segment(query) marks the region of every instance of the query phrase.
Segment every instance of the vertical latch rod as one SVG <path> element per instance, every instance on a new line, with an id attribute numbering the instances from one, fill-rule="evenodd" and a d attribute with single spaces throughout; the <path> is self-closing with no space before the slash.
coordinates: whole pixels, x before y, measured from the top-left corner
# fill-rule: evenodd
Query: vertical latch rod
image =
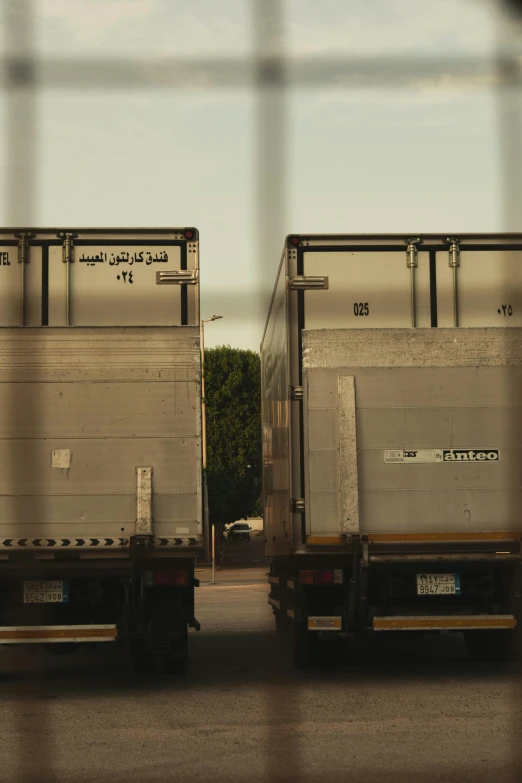
<path id="1" fill-rule="evenodd" d="M 459 327 L 459 309 L 458 286 L 458 269 L 460 266 L 460 239 L 455 237 L 450 237 L 446 240 L 449 244 L 449 265 L 453 272 L 453 299 L 454 321 L 454 327 Z"/>
<path id="2" fill-rule="evenodd" d="M 22 290 L 21 295 L 21 321 L 23 327 L 26 323 L 26 308 L 25 275 L 25 266 L 30 260 L 30 247 L 29 240 L 35 237 L 35 234 L 30 232 L 21 232 L 14 235 L 19 240 L 18 247 L 18 263 L 22 264 L 21 273 L 21 286 Z"/>
<path id="3" fill-rule="evenodd" d="M 406 262 L 407 266 L 410 270 L 411 278 L 411 323 L 412 327 L 416 327 L 416 298 L 415 275 L 415 271 L 418 266 L 418 245 L 424 241 L 418 237 L 416 238 L 410 238 L 404 241 L 407 245 L 406 258 Z"/>
<path id="4" fill-rule="evenodd" d="M 57 236 L 64 240 L 62 250 L 62 260 L 66 265 L 66 325 L 70 326 L 70 264 L 74 262 L 74 240 L 78 235 L 72 232 L 60 232 Z"/>

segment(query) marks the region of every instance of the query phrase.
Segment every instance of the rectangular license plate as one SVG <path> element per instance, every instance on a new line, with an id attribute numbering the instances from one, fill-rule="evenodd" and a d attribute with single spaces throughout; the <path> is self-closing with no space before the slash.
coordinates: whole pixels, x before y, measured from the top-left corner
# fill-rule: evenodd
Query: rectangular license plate
<path id="1" fill-rule="evenodd" d="M 460 595 L 460 575 L 452 573 L 424 573 L 422 574 L 417 574 L 417 595 Z"/>
<path id="2" fill-rule="evenodd" d="M 63 603 L 68 601 L 68 584 L 67 580 L 36 580 L 32 581 L 24 581 L 23 595 L 24 603 Z"/>
<path id="3" fill-rule="evenodd" d="M 316 616 L 314 617 L 308 617 L 308 630 L 325 631 L 342 631 L 342 617 L 338 616 Z"/>

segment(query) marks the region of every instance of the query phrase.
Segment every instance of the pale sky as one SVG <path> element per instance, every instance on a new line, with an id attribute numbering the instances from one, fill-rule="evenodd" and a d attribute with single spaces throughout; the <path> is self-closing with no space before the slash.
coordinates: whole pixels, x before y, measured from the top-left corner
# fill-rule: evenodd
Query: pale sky
<path id="1" fill-rule="evenodd" d="M 281 179 L 286 206 L 276 224 L 265 226 L 268 251 L 260 258 L 256 217 L 256 92 L 247 86 L 222 89 L 211 70 L 180 90 L 111 88 L 40 90 L 37 97 L 37 175 L 35 212 L 29 215 L 21 203 L 14 211 L 5 187 L 0 196 L 1 223 L 76 226 L 198 226 L 201 240 L 202 316 L 224 315 L 206 329 L 206 345 L 226 344 L 258 350 L 267 304 L 286 233 L 334 233 L 522 230 L 515 209 L 508 209 L 509 177 L 517 184 L 521 163 L 507 156 L 501 133 L 502 104 L 488 70 L 499 45 L 499 20 L 492 0 L 286 0 L 283 52 L 293 60 L 302 57 L 385 58 L 415 56 L 421 65 L 426 57 L 474 58 L 485 65 L 482 73 L 464 82 L 445 73 L 432 80 L 415 69 L 399 84 L 387 68 L 368 87 L 346 82 L 288 89 L 287 168 Z M 161 57 L 249 59 L 255 44 L 248 0 L 36 0 L 35 45 L 38 57 L 77 58 L 137 57 L 138 63 Z M 0 165 L 5 175 L 8 152 L 5 132 L 0 138 Z M 507 104 L 512 112 L 520 110 L 520 98 Z M 0 0 L 4 8 L 17 0 Z M 5 115 L 5 95 L 0 110 Z"/>

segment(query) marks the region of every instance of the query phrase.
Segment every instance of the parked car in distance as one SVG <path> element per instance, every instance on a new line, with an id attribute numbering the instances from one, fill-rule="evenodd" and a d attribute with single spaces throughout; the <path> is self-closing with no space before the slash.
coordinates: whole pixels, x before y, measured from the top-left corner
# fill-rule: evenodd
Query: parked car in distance
<path id="1" fill-rule="evenodd" d="M 250 542 L 250 535 L 252 528 L 246 523 L 235 523 L 228 529 L 228 540 L 231 541 L 244 539 Z"/>

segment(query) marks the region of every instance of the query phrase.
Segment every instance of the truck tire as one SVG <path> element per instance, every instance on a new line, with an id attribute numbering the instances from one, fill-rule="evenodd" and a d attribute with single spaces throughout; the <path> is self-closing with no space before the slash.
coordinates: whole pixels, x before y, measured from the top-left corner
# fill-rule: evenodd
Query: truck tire
<path id="1" fill-rule="evenodd" d="M 300 669 L 311 668 L 319 665 L 319 639 L 317 633 L 309 632 L 304 623 L 295 623 L 291 629 L 291 645 L 292 661 L 295 668 Z"/>
<path id="2" fill-rule="evenodd" d="M 492 662 L 512 662 L 520 659 L 520 653 L 518 650 L 519 634 L 512 630 L 473 630 L 471 631 L 466 631 L 464 635 L 469 658 L 475 662 L 487 663 Z"/>
<path id="3" fill-rule="evenodd" d="M 278 586 L 274 586 L 277 591 L 277 595 L 279 602 L 279 608 L 273 608 L 273 612 L 275 624 L 275 629 L 277 636 L 281 638 L 284 637 L 288 629 L 287 603 L 286 580 L 285 576 L 281 576 Z"/>
<path id="4" fill-rule="evenodd" d="M 278 637 L 284 636 L 285 632 L 285 626 L 284 617 L 281 609 L 274 609 L 275 630 Z"/>
<path id="5" fill-rule="evenodd" d="M 150 676 L 154 671 L 154 667 L 152 657 L 148 650 L 144 640 L 131 640 L 129 646 L 129 651 L 131 667 L 133 672 L 136 677 Z"/>
<path id="6" fill-rule="evenodd" d="M 168 645 L 168 649 L 159 656 L 157 661 L 158 669 L 161 673 L 179 676 L 186 673 L 188 666 L 188 636 L 185 628 L 185 634 L 183 639 L 172 642 Z"/>
<path id="7" fill-rule="evenodd" d="M 80 648 L 80 643 L 70 643 L 66 642 L 64 643 L 49 643 L 44 645 L 44 648 L 48 650 L 51 653 L 58 656 L 61 655 L 66 655 L 76 653 Z"/>
<path id="8" fill-rule="evenodd" d="M 188 666 L 188 640 L 186 635 L 182 640 L 133 640 L 130 645 L 130 656 L 132 669 L 136 677 L 145 677 L 165 674 L 179 676 L 186 673 Z"/>
<path id="9" fill-rule="evenodd" d="M 161 672 L 173 676 L 182 676 L 186 674 L 188 666 L 188 658 L 170 658 L 166 659 L 161 668 Z"/>

